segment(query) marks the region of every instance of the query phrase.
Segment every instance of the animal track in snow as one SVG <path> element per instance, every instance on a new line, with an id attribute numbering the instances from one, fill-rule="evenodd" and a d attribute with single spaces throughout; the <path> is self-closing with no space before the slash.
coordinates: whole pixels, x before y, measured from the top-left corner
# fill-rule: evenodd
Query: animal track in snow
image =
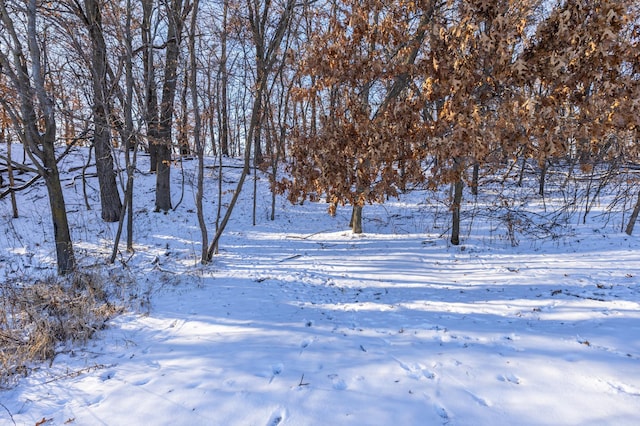
<path id="1" fill-rule="evenodd" d="M 269 419 L 266 424 L 266 426 L 277 426 L 281 424 L 285 419 L 286 415 L 286 410 L 282 408 L 277 408 L 271 415 Z"/>
<path id="2" fill-rule="evenodd" d="M 270 384 L 274 379 L 274 378 L 282 373 L 284 369 L 284 365 L 282 363 L 279 363 L 272 365 L 271 370 L 272 368 L 272 375 L 269 381 Z"/>
<path id="3" fill-rule="evenodd" d="M 400 367 L 406 371 L 408 376 L 414 379 L 420 380 L 420 379 L 424 378 L 432 380 L 436 378 L 436 374 L 428 369 L 420 363 L 410 364 L 412 365 L 407 364 L 396 358 L 394 358 L 396 362 L 400 365 Z"/>
<path id="4" fill-rule="evenodd" d="M 465 390 L 466 393 L 471 396 L 474 401 L 480 405 L 486 407 L 490 407 L 493 405 L 491 401 L 487 399 L 481 397 L 467 390 Z"/>
<path id="5" fill-rule="evenodd" d="M 315 339 L 313 338 L 304 338 L 300 344 L 301 351 L 305 349 L 314 342 Z"/>
<path id="6" fill-rule="evenodd" d="M 131 382 L 132 385 L 137 386 L 142 386 L 147 384 L 151 380 L 147 377 Z"/>
<path id="7" fill-rule="evenodd" d="M 101 381 L 106 381 L 111 379 L 115 377 L 116 374 L 115 370 L 109 370 L 104 372 L 99 376 L 99 377 Z"/>
<path id="8" fill-rule="evenodd" d="M 441 417 L 442 421 L 442 424 L 448 424 L 450 420 L 450 418 L 445 408 L 441 406 L 437 405 L 434 406 L 434 407 L 437 414 Z"/>
<path id="9" fill-rule="evenodd" d="M 521 382 L 520 378 L 513 374 L 509 373 L 510 374 L 501 374 L 497 377 L 499 381 L 511 383 L 516 384 L 520 384 Z"/>
<path id="10" fill-rule="evenodd" d="M 332 382 L 332 387 L 336 390 L 343 390 L 347 389 L 347 385 L 345 381 L 341 378 L 340 378 L 338 374 L 331 374 L 327 376 Z"/>

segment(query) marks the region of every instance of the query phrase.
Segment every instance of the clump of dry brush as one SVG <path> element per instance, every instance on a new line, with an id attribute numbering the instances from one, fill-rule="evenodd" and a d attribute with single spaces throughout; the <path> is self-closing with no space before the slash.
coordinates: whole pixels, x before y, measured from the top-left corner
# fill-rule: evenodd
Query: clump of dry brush
<path id="1" fill-rule="evenodd" d="M 76 273 L 63 278 L 54 276 L 28 283 L 26 279 L 15 279 L 0 285 L 0 388 L 11 386 L 17 378 L 28 373 L 29 365 L 36 361 L 53 360 L 58 350 L 67 342 L 83 342 L 92 337 L 95 332 L 105 327 L 105 323 L 122 309 L 111 302 L 105 290 L 104 279 L 98 274 Z"/>

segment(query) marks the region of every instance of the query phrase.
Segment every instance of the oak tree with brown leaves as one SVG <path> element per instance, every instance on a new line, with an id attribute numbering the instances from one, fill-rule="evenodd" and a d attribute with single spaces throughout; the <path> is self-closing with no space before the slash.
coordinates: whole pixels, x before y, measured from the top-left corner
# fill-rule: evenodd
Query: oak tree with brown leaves
<path id="1" fill-rule="evenodd" d="M 321 15 L 324 22 L 319 28 L 327 28 L 310 39 L 311 46 L 301 63 L 302 82 L 314 82 L 298 88 L 297 99 L 318 99 L 311 101 L 320 108 L 319 122 L 294 129 L 290 157 L 290 172 L 293 179 L 285 179 L 284 184 L 292 201 L 308 198 L 314 200 L 325 195 L 332 214 L 338 205 L 351 204 L 353 208 L 351 227 L 356 234 L 362 232 L 362 208 L 365 203 L 382 202 L 389 196 L 395 196 L 411 182 L 423 179 L 420 162 L 424 142 L 420 136 L 418 99 L 411 85 L 411 71 L 435 9 L 436 1 L 427 1 L 421 6 L 411 1 L 385 2 L 333 1 Z M 307 128 L 315 131 L 303 132 Z"/>
<path id="2" fill-rule="evenodd" d="M 610 149 L 610 139 L 632 141 L 637 139 L 638 119 L 638 7 L 631 1 L 563 2 L 487 0 L 399 1 L 392 2 L 336 0 L 323 9 L 321 30 L 310 41 L 311 46 L 301 63 L 300 99 L 311 99 L 322 108 L 315 133 L 306 122 L 296 128 L 291 149 L 290 178 L 284 181 L 292 201 L 325 196 L 331 206 L 348 203 L 356 207 L 394 195 L 409 182 L 427 178 L 434 187 L 453 183 L 451 243 L 459 244 L 460 211 L 464 186 L 470 166 L 474 168 L 472 190 L 477 190 L 479 169 L 497 168 L 506 160 L 514 160 L 524 153 L 538 161 L 542 174 L 549 159 L 568 157 L 577 151 L 589 157 Z M 422 165 L 431 164 L 428 173 L 422 173 Z"/>

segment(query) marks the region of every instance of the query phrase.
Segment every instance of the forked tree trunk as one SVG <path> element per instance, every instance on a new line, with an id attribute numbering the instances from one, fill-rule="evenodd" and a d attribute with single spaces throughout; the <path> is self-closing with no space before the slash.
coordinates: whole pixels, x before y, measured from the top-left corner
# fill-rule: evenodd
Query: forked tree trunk
<path id="1" fill-rule="evenodd" d="M 38 4 L 36 0 L 24 1 L 24 16 L 15 17 L 13 13 L 8 13 L 6 1 L 0 0 L 0 19 L 7 36 L 2 38 L 6 43 L 0 51 L 0 64 L 14 89 L 20 104 L 20 116 L 12 116 L 14 127 L 21 133 L 20 138 L 23 142 L 25 155 L 29 157 L 45 181 L 47 189 L 52 218 L 57 260 L 57 272 L 62 275 L 75 271 L 76 265 L 69 229 L 64 198 L 55 155 L 56 125 L 53 93 L 48 90 L 49 86 L 45 78 L 46 74 L 42 61 L 47 58 L 40 49 L 41 43 L 37 30 Z M 26 34 L 17 34 L 13 20 L 20 20 L 26 20 Z M 28 47 L 26 52 L 17 40 L 25 39 Z"/>
<path id="2" fill-rule="evenodd" d="M 296 4 L 295 0 L 287 0 L 278 18 L 272 37 L 268 40 L 263 25 L 270 17 L 270 2 L 262 3 L 263 10 L 259 10 L 260 3 L 247 1 L 246 5 L 249 15 L 249 25 L 251 29 L 254 44 L 257 75 L 253 104 L 249 126 L 246 132 L 244 166 L 235 191 L 224 216 L 209 246 L 207 253 L 206 262 L 210 261 L 227 224 L 242 189 L 245 180 L 250 171 L 251 150 L 258 126 L 262 126 L 263 112 L 263 99 L 268 87 L 268 74 L 278 58 L 278 50 L 289 28 L 294 8 Z"/>

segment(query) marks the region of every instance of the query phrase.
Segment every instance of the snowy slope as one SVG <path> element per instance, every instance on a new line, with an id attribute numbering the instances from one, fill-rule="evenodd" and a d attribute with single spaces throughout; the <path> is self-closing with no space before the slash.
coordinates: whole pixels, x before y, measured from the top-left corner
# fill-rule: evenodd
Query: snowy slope
<path id="1" fill-rule="evenodd" d="M 124 280 L 129 311 L 111 321 L 108 328 L 83 347 L 62 347 L 51 366 L 38 366 L 13 389 L 0 391 L 0 425 L 96 425 L 479 425 L 640 424 L 640 254 L 640 240 L 618 233 L 621 217 L 600 223 L 596 212 L 586 226 L 571 218 L 571 231 L 555 239 L 540 240 L 523 233 L 513 248 L 504 229 L 486 219 L 472 218 L 473 198 L 465 204 L 467 233 L 461 247 L 447 244 L 442 207 L 428 201 L 434 194 L 417 190 L 382 206 L 365 207 L 365 234 L 357 237 L 347 230 L 349 208 L 340 208 L 336 217 L 329 217 L 322 202 L 292 206 L 279 197 L 276 221 L 267 220 L 270 196 L 265 177 L 259 179 L 257 226 L 251 226 L 251 181 L 247 184 L 214 264 L 204 267 L 197 264 L 200 237 L 193 206 L 193 162 L 184 162 L 186 183 L 183 205 L 168 215 L 153 213 L 154 176 L 140 174 L 136 183 L 136 255 L 122 254 L 116 265 L 103 267 L 116 280 Z M 22 218 L 11 219 L 9 199 L 0 201 L 0 223 L 7 238 L 0 239 L 3 259 L 0 276 L 51 274 L 53 251 L 44 189 L 38 185 L 20 194 Z M 101 223 L 98 211 L 84 209 L 81 182 L 68 173 L 65 187 L 78 257 L 86 269 L 107 262 L 116 225 Z M 207 169 L 209 220 L 214 220 L 217 169 Z M 86 152 L 74 153 L 63 165 L 65 171 L 81 163 Z M 231 189 L 239 170 L 225 169 L 226 189 Z M 174 202 L 179 198 L 181 174 L 174 168 Z M 143 156 L 139 169 L 148 168 Z"/>

